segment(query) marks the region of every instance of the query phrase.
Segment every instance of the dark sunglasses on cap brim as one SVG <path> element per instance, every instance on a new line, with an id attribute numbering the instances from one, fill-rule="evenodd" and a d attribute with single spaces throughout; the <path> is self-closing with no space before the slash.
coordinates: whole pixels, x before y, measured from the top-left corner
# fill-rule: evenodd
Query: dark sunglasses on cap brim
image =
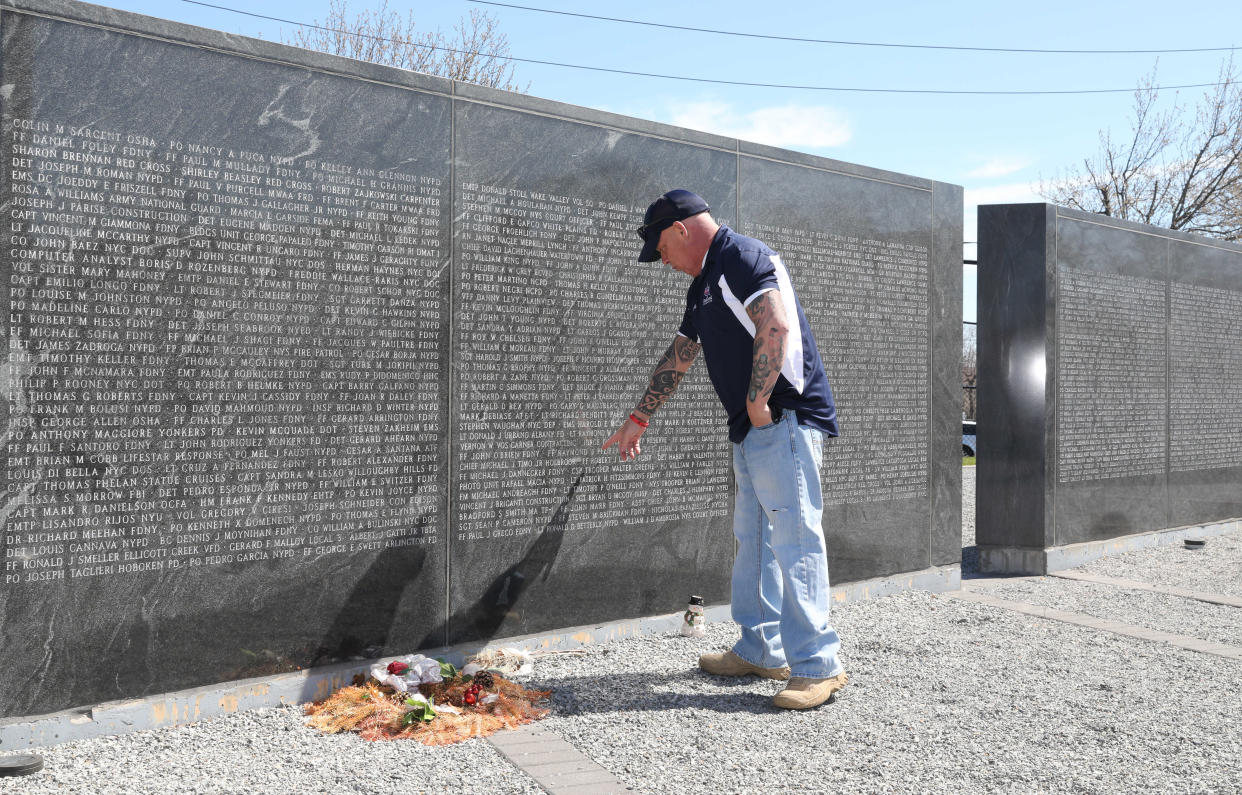
<path id="1" fill-rule="evenodd" d="M 666 228 L 674 223 L 709 211 L 708 208 L 681 218 L 671 217 L 666 217 L 654 220 L 638 227 L 636 232 L 645 243 L 648 239 L 649 232 L 655 231 L 657 235 Z"/>
<path id="2" fill-rule="evenodd" d="M 639 226 L 636 231 L 640 238 L 645 242 L 647 241 L 649 232 L 654 231 L 658 234 L 676 219 L 665 219 L 658 220 Z"/>

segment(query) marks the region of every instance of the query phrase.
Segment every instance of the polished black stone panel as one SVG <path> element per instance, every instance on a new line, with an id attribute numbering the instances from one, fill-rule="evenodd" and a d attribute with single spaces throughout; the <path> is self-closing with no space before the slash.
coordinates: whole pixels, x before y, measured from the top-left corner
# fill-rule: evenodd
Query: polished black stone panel
<path id="1" fill-rule="evenodd" d="M 948 557 L 943 553 L 933 560 L 932 540 L 954 534 L 960 556 L 960 486 L 953 492 L 951 468 L 961 480 L 957 442 L 946 454 L 955 467 L 933 467 L 931 449 L 947 449 L 946 437 L 959 438 L 960 408 L 949 412 L 935 397 L 949 380 L 957 393 L 961 306 L 960 253 L 949 254 L 954 225 L 934 210 L 935 185 L 890 174 L 814 169 L 752 156 L 740 162 L 740 231 L 763 239 L 781 254 L 813 328 L 836 398 L 841 436 L 826 443 L 823 472 L 826 531 L 834 583 L 925 568 Z M 945 213 L 953 212 L 952 191 L 946 187 Z M 936 220 L 944 220 L 949 230 L 939 235 Z M 937 495 L 942 509 L 932 512 Z"/>
<path id="2" fill-rule="evenodd" d="M 1242 517 L 1242 404 L 1237 397 L 1242 394 L 1242 258 L 1236 246 L 1199 239 L 1170 247 L 1170 272 L 1174 277 L 1170 292 L 1169 323 L 1170 361 L 1179 363 L 1170 369 L 1168 508 L 1170 525 L 1176 526 L 1211 522 L 1223 517 Z"/>
<path id="3" fill-rule="evenodd" d="M 736 163 L 732 153 L 535 113 L 463 100 L 456 106 L 454 384 L 450 642 L 485 640 L 613 619 L 674 612 L 695 592 L 711 603 L 727 602 L 733 548 L 730 515 L 732 475 L 725 417 L 699 362 L 643 437 L 644 456 L 629 464 L 599 447 L 625 419 L 680 324 L 689 278 L 659 263 L 638 263 L 637 227 L 648 202 L 675 185 L 692 189 L 708 199 L 718 220 L 730 224 L 736 214 Z"/>
<path id="4" fill-rule="evenodd" d="M 0 666 L 7 674 L 0 715 L 24 714 L 439 644 L 444 638 L 447 502 L 446 473 L 450 131 L 450 98 L 5 10 L 0 18 L 3 41 L 4 260 L 5 440 Z"/>
<path id="5" fill-rule="evenodd" d="M 1041 549 L 1051 544 L 1045 491 L 1047 468 L 1048 403 L 1046 392 L 1046 329 L 1054 308 L 1048 306 L 1052 289 L 1047 264 L 1055 251 L 1055 217 L 1046 205 L 980 206 L 978 220 L 979 267 L 978 286 L 978 460 L 976 490 L 976 539 L 981 551 L 989 545 Z"/>
<path id="6" fill-rule="evenodd" d="M 1057 212 L 1055 358 L 1049 361 L 1050 391 L 1054 396 L 1053 438 L 1049 450 L 1055 482 L 1049 486 L 1055 498 L 1052 544 L 1063 545 L 1168 527 L 1165 460 L 1168 389 L 1165 320 L 1168 272 L 1166 239 L 1097 222 L 1094 216 L 1076 217 Z"/>
<path id="7" fill-rule="evenodd" d="M 977 536 L 986 569 L 989 549 L 1029 551 L 1190 524 L 1211 522 L 1242 515 L 1238 486 L 1242 467 L 1242 411 L 1235 408 L 1242 368 L 1242 246 L 1044 205 L 980 207 L 980 459 Z"/>

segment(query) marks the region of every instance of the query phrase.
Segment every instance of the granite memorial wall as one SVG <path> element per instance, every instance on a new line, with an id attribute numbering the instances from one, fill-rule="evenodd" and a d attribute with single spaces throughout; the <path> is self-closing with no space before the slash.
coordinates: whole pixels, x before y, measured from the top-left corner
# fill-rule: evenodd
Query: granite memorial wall
<path id="1" fill-rule="evenodd" d="M 993 571 L 1043 571 L 1047 549 L 1168 528 L 1201 524 L 1242 516 L 1242 408 L 1236 399 L 1242 388 L 1242 246 L 1042 204 L 984 206 L 979 208 L 979 387 L 980 467 L 977 486 L 977 538 L 982 568 Z"/>
<path id="2" fill-rule="evenodd" d="M 782 250 L 829 361 L 844 433 L 826 452 L 825 520 L 837 583 L 957 564 L 960 514 L 957 454 L 961 193 L 957 187 L 67 1 L 19 0 L 0 4 L 3 183 L 4 442 L 0 669 L 7 673 L 0 718 L 338 662 L 676 611 L 691 591 L 727 603 L 731 560 L 731 466 L 723 416 L 700 364 L 646 434 L 644 457 L 626 465 L 598 449 L 640 395 L 648 373 L 675 333 L 687 284 L 668 268 L 638 264 L 636 228 L 647 202 L 671 186 L 692 187 L 710 200 L 717 218 Z"/>

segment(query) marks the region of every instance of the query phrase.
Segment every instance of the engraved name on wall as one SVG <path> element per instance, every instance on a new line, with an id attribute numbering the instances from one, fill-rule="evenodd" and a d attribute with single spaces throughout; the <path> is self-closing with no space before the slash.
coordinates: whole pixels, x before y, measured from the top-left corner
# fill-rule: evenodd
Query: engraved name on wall
<path id="1" fill-rule="evenodd" d="M 926 497 L 929 487 L 928 450 L 930 431 L 928 294 L 929 259 L 927 247 L 906 242 L 872 239 L 821 231 L 755 224 L 755 235 L 773 247 L 784 259 L 812 327 L 834 393 L 841 436 L 826 443 L 822 478 L 825 503 L 862 503 Z"/>
<path id="2" fill-rule="evenodd" d="M 454 435 L 454 541 L 473 541 L 527 535 L 556 522 L 566 530 L 586 530 L 727 516 L 731 473 L 722 411 L 719 432 L 704 434 L 700 417 L 719 408 L 700 362 L 657 416 L 644 439 L 645 454 L 625 465 L 617 461 L 615 449 L 601 455 L 599 447 L 625 417 L 623 409 L 634 404 L 658 355 L 648 353 L 655 343 L 661 352 L 675 334 L 684 306 L 684 286 L 666 295 L 653 295 L 646 270 L 663 266 L 635 263 L 637 240 L 634 230 L 645 208 L 599 199 L 464 182 L 459 187 L 459 225 L 455 365 L 458 417 Z M 573 512 L 557 518 L 568 488 L 573 488 Z"/>
<path id="3" fill-rule="evenodd" d="M 1166 460 L 1166 351 L 1164 318 L 1166 286 L 1163 281 L 1079 270 L 1062 265 L 1057 270 L 1057 473 L 1059 482 L 1163 474 Z"/>
<path id="4" fill-rule="evenodd" d="M 255 563 L 437 542 L 442 496 L 436 482 L 441 428 L 439 351 L 445 339 L 440 285 L 446 254 L 441 177 L 415 163 L 398 172 L 219 147 L 208 142 L 164 139 L 140 132 L 77 127 L 56 119 L 7 117 L 2 138 L 12 200 L 2 240 L 11 262 L 4 291 L 10 345 L 4 385 L 12 413 L 4 474 L 10 509 L 3 524 L 5 582 L 45 581 Z"/>
<path id="5" fill-rule="evenodd" d="M 1170 359 L 1170 468 L 1174 471 L 1190 471 L 1242 466 L 1242 361 L 1242 291 L 1175 283 L 1171 286 L 1169 339 Z"/>

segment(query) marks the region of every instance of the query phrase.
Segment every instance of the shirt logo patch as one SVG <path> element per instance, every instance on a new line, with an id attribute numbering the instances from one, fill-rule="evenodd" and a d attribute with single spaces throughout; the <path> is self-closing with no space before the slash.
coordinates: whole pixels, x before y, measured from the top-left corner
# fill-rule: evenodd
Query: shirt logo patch
<path id="1" fill-rule="evenodd" d="M 713 301 L 713 297 L 710 289 L 710 285 L 705 285 L 702 299 L 700 303 L 701 306 L 711 303 Z"/>

